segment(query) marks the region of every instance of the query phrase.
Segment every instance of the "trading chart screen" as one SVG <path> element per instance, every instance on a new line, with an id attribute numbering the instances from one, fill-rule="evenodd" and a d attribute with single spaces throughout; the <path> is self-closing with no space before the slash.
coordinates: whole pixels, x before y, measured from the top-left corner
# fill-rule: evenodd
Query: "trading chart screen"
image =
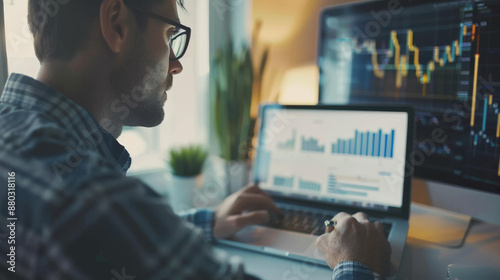
<path id="1" fill-rule="evenodd" d="M 320 73 L 320 102 L 326 104 L 402 104 L 414 106 L 416 112 L 416 135 L 415 148 L 410 160 L 415 169 L 416 176 L 494 192 L 500 194 L 500 114 L 498 106 L 500 99 L 500 1 L 373 1 L 365 3 L 328 8 L 321 14 L 318 62 Z"/>

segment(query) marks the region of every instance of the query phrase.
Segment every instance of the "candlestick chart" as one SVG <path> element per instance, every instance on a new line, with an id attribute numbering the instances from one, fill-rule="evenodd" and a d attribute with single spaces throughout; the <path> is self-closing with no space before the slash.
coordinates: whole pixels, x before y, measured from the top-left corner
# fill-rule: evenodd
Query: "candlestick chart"
<path id="1" fill-rule="evenodd" d="M 342 14 L 326 17 L 318 63 L 320 70 L 320 99 L 322 103 L 365 104 L 391 104 L 412 105 L 416 110 L 416 132 L 415 147 L 425 158 L 417 168 L 417 175 L 437 179 L 459 184 L 482 185 L 500 192 L 500 61 L 500 1 L 425 1 L 418 3 L 413 2 L 401 8 L 401 12 L 392 14 L 369 7 L 355 12 L 356 16 Z M 444 141 L 437 141 L 433 136 L 439 131 Z M 384 22 L 381 15 L 385 15 Z"/>

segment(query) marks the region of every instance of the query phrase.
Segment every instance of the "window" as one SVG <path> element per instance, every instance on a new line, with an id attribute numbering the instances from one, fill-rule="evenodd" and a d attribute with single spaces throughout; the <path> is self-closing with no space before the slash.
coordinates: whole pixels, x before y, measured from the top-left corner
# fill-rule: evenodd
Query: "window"
<path id="1" fill-rule="evenodd" d="M 8 71 L 9 75 L 14 72 L 36 77 L 40 67 L 40 65 L 35 55 L 33 44 L 33 39 L 29 30 L 27 19 L 27 14 L 28 0 L 7 0 L 3 2 L 4 4 L 4 9 L 5 31 Z"/>
<path id="2" fill-rule="evenodd" d="M 207 144 L 208 108 L 208 77 L 209 69 L 208 34 L 208 1 L 185 1 L 187 12 L 179 8 L 179 15 L 182 23 L 192 28 L 191 42 L 185 56 L 181 59 L 184 69 L 181 74 L 174 76 L 173 88 L 168 92 L 168 98 L 165 108 L 165 120 L 161 125 L 155 128 L 144 128 L 140 127 L 124 128 L 123 133 L 117 140 L 128 149 L 133 158 L 131 172 L 138 172 L 155 169 L 165 169 L 165 161 L 166 152 L 170 147 L 183 144 L 194 143 Z M 8 73 L 21 73 L 33 77 L 37 76 L 40 66 L 34 52 L 33 41 L 27 22 L 27 12 L 28 0 L 5 0 L 4 5 L 5 26 Z"/>

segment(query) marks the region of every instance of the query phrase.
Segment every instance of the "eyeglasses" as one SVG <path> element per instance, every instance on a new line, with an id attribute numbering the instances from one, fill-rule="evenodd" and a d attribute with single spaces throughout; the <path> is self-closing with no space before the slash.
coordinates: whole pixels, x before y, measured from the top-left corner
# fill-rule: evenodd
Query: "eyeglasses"
<path id="1" fill-rule="evenodd" d="M 172 61 L 180 59 L 185 53 L 187 49 L 190 39 L 191 33 L 191 29 L 188 27 L 179 23 L 157 14 L 149 11 L 146 11 L 142 9 L 128 4 L 127 6 L 134 10 L 142 13 L 147 16 L 167 23 L 176 27 L 175 33 L 169 37 L 169 42 L 167 42 L 170 46 L 172 53 L 169 59 Z"/>

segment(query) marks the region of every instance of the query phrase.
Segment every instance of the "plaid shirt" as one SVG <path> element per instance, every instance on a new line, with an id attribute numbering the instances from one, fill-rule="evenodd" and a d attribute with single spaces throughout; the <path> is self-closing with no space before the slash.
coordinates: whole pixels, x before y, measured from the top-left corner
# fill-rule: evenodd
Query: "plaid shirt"
<path id="1" fill-rule="evenodd" d="M 343 262 L 338 264 L 334 269 L 332 279 L 335 280 L 378 280 L 383 279 L 376 273 L 372 272 L 372 270 L 366 266 L 360 263 L 351 261 L 346 261 L 348 262 Z"/>
<path id="2" fill-rule="evenodd" d="M 11 74 L 0 100 L 0 178 L 2 185 L 10 179 L 11 188 L 0 190 L 0 220 L 16 227 L 0 226 L 0 279 L 101 279 L 105 280 L 180 279 L 244 279 L 242 264 L 238 258 L 230 258 L 211 249 L 213 211 L 200 209 L 189 211 L 180 217 L 172 211 L 163 198 L 139 180 L 124 176 L 131 163 L 129 153 L 85 110 L 58 92 L 31 78 L 20 74 Z M 369 275 L 370 270 L 364 265 L 353 263 L 349 266 L 336 266 L 333 279 L 345 279 L 346 275 Z"/>
<path id="3" fill-rule="evenodd" d="M 15 211 L 8 211 L 7 202 L 8 190 L 4 187 L 0 192 L 0 253 L 0 279 L 130 279 L 242 279 L 242 265 L 237 260 L 214 254 L 207 239 L 212 239 L 213 212 L 206 210 L 189 211 L 182 219 L 175 215 L 164 199 L 139 180 L 124 176 L 131 162 L 128 152 L 85 110 L 59 93 L 34 79 L 14 73 L 9 79 L 0 100 L 0 180 L 5 187 L 10 172 L 15 172 L 15 204 Z M 8 244 L 9 229 L 4 224 L 8 217 L 15 218 L 15 244 Z M 10 256 L 11 246 L 15 246 L 15 273 L 8 271 Z"/>

